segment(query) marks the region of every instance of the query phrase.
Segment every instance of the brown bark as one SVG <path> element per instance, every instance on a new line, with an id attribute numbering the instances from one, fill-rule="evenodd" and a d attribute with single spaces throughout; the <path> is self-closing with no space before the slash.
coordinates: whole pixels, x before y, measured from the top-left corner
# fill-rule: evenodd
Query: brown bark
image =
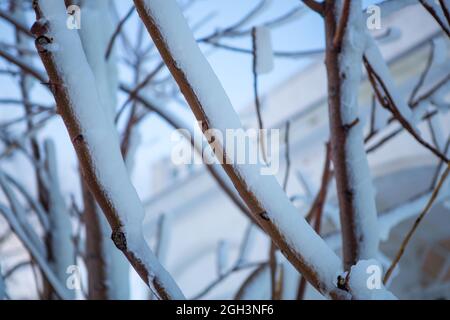
<path id="1" fill-rule="evenodd" d="M 94 198 L 85 182 L 81 181 L 83 200 L 84 204 L 83 217 L 86 229 L 86 244 L 85 261 L 88 272 L 88 298 L 91 300 L 108 300 L 108 289 L 106 281 L 107 277 L 107 271 L 105 258 L 103 254 L 103 239 L 101 227 L 97 210 L 97 206 Z M 80 176 L 82 180 L 81 171 Z"/>
<path id="2" fill-rule="evenodd" d="M 348 297 L 346 293 L 336 288 L 331 289 L 329 284 L 323 281 L 312 266 L 308 263 L 307 259 L 297 252 L 287 243 L 282 231 L 271 220 L 267 218 L 266 209 L 262 205 L 258 197 L 249 190 L 247 183 L 230 162 L 226 160 L 227 155 L 223 152 L 223 158 L 219 159 L 224 169 L 260 226 L 262 227 L 285 256 L 303 275 L 306 279 L 320 291 L 336 299 Z M 195 91 L 191 86 L 183 70 L 179 68 L 170 51 L 165 39 L 160 30 L 158 25 L 148 13 L 143 0 L 135 0 L 135 6 L 140 16 L 160 53 L 160 54 L 176 81 L 198 121 L 202 122 L 202 130 L 203 132 L 213 129 L 197 96 Z"/>
<path id="3" fill-rule="evenodd" d="M 325 23 L 326 45 L 326 62 L 328 85 L 328 97 L 329 119 L 331 142 L 331 151 L 335 174 L 340 214 L 343 248 L 344 268 L 348 270 L 353 265 L 358 261 L 361 254 L 359 243 L 363 240 L 364 235 L 357 232 L 358 221 L 356 209 L 354 205 L 354 189 L 349 178 L 351 173 L 347 163 L 347 157 L 346 148 L 349 132 L 358 122 L 358 118 L 352 123 L 344 123 L 341 112 L 344 107 L 342 104 L 342 85 L 344 80 L 347 75 L 340 72 L 340 60 L 342 56 L 342 45 L 335 46 L 335 39 L 338 26 L 338 22 L 339 12 L 336 12 L 336 2 L 328 0 L 325 4 L 324 19 Z M 362 61 L 354 61 L 355 64 L 362 63 Z"/>
<path id="4" fill-rule="evenodd" d="M 32 32 L 36 37 L 36 48 L 44 65 L 50 80 L 50 86 L 57 104 L 58 112 L 62 117 L 78 157 L 85 181 L 104 213 L 113 231 L 111 237 L 117 248 L 122 251 L 141 278 L 151 288 L 163 299 L 170 299 L 174 298 L 171 293 L 166 288 L 164 281 L 154 274 L 148 268 L 147 261 L 142 261 L 135 251 L 130 250 L 127 243 L 127 235 L 122 231 L 123 222 L 115 205 L 99 179 L 97 169 L 93 162 L 94 156 L 93 152 L 83 135 L 83 129 L 82 125 L 76 117 L 73 111 L 74 106 L 71 94 L 67 87 L 66 79 L 63 75 L 51 51 L 46 50 L 45 47 L 53 42 L 53 35 L 49 34 L 49 27 L 42 12 L 39 1 L 34 1 L 33 5 L 36 15 L 36 22 L 32 28 Z"/>

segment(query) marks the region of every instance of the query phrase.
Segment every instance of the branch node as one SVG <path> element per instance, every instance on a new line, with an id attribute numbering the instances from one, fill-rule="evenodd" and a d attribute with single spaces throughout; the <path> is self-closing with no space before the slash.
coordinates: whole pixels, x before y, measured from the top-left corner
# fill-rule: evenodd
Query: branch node
<path id="1" fill-rule="evenodd" d="M 127 249 L 127 242 L 126 237 L 124 233 L 121 228 L 118 228 L 112 232 L 111 237 L 112 240 L 118 249 L 122 251 L 126 251 Z"/>
<path id="2" fill-rule="evenodd" d="M 83 143 L 84 141 L 84 136 L 81 134 L 78 135 L 73 138 L 73 143 L 76 144 Z"/>
<path id="3" fill-rule="evenodd" d="M 266 211 L 264 211 L 259 214 L 259 215 L 262 219 L 266 221 L 270 221 L 269 217 Z"/>
<path id="4" fill-rule="evenodd" d="M 354 118 L 356 119 L 351 122 L 352 123 L 342 125 L 344 131 L 347 132 L 353 127 L 357 125 L 359 122 L 359 118 Z"/>

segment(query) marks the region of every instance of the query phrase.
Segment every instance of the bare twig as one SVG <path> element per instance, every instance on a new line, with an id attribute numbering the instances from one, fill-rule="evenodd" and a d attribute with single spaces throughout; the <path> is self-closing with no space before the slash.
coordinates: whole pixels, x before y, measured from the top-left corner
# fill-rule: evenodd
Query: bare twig
<path id="1" fill-rule="evenodd" d="M 135 10 L 133 5 L 128 11 L 126 15 L 120 20 L 109 41 L 107 47 L 107 49 L 105 55 L 105 59 L 108 60 L 112 51 L 113 46 L 116 39 L 119 34 L 121 33 L 122 29 L 126 22 L 132 15 Z"/>
<path id="2" fill-rule="evenodd" d="M 446 156 L 429 143 L 422 138 L 416 131 L 412 126 L 403 116 L 398 109 L 392 96 L 389 90 L 384 82 L 374 69 L 366 58 L 364 58 L 364 63 L 369 74 L 371 74 L 376 81 L 371 81 L 373 87 L 376 92 L 377 82 L 381 87 L 389 104 L 389 109 L 392 113 L 393 117 L 399 121 L 399 122 L 416 140 L 418 142 L 426 148 L 443 161 L 447 162 L 449 161 Z M 383 105 L 386 102 L 383 98 L 379 103 Z M 380 93 L 376 95 L 380 97 Z"/>
<path id="3" fill-rule="evenodd" d="M 407 246 L 411 238 L 425 216 L 430 210 L 439 193 L 439 192 L 445 181 L 450 171 L 450 162 L 448 162 L 447 167 L 443 174 L 442 174 L 440 179 L 437 185 L 433 191 L 431 196 L 425 207 L 422 211 L 405 237 L 396 256 L 392 262 L 385 275 L 383 281 L 386 285 L 393 271 L 402 257 Z"/>
<path id="4" fill-rule="evenodd" d="M 450 27 L 450 16 L 449 7 L 448 9 L 444 0 L 439 0 L 439 2 L 443 11 L 444 15 L 446 18 L 448 24 Z"/>
<path id="5" fill-rule="evenodd" d="M 443 20 L 441 20 L 438 13 L 436 12 L 434 7 L 426 2 L 425 0 L 419 0 L 422 5 L 436 21 L 440 26 L 445 33 L 446 33 L 449 38 L 450 36 L 450 30 Z"/>
<path id="6" fill-rule="evenodd" d="M 312 10 L 321 15 L 325 14 L 324 13 L 324 3 L 320 3 L 314 0 L 302 0 L 304 4 L 310 8 Z"/>
<path id="7" fill-rule="evenodd" d="M 425 68 L 421 74 L 419 80 L 413 89 L 410 96 L 408 104 L 411 105 L 415 99 L 416 95 L 423 85 L 426 78 L 432 66 L 435 54 L 435 47 L 434 42 L 431 42 L 431 46 L 430 51 Z"/>
<path id="8" fill-rule="evenodd" d="M 333 39 L 333 47 L 339 50 L 344 36 L 346 27 L 348 23 L 348 20 L 350 12 L 350 0 L 344 0 L 341 14 L 339 22 L 337 26 L 336 32 Z"/>
<path id="9" fill-rule="evenodd" d="M 28 27 L 23 24 L 19 21 L 14 18 L 14 16 L 9 13 L 4 11 L 5 10 L 0 10 L 0 18 L 4 19 L 13 25 L 22 32 L 27 35 L 31 37 L 32 36 L 30 31 Z"/>

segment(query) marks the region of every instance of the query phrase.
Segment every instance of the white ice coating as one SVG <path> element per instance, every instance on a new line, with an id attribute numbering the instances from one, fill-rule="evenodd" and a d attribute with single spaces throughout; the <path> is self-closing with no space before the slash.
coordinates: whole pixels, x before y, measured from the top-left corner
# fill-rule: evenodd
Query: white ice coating
<path id="1" fill-rule="evenodd" d="M 257 74 L 263 74 L 268 73 L 273 70 L 274 66 L 274 58 L 272 46 L 271 36 L 271 32 L 269 28 L 263 26 L 255 27 L 255 50 L 256 66 L 255 70 Z"/>
<path id="2" fill-rule="evenodd" d="M 94 173 L 104 193 L 120 217 L 127 240 L 127 249 L 135 255 L 142 263 L 150 274 L 149 280 L 157 279 L 159 283 L 172 298 L 182 299 L 184 296 L 172 278 L 160 264 L 157 259 L 144 240 L 142 229 L 142 223 L 144 215 L 144 209 L 131 182 L 121 154 L 118 136 L 107 111 L 103 106 L 97 90 L 96 80 L 88 63 L 77 31 L 66 29 L 66 10 L 62 1 L 40 0 L 39 4 L 43 14 L 49 25 L 49 33 L 53 39 L 53 42 L 58 44 L 61 49 L 53 53 L 54 60 L 69 96 L 71 103 L 70 107 L 74 117 L 78 123 L 85 143 L 89 151 L 90 159 L 94 167 Z"/>
<path id="3" fill-rule="evenodd" d="M 361 120 L 348 130 L 345 149 L 348 180 L 353 192 L 353 204 L 356 223 L 355 224 L 357 237 L 360 241 L 359 245 L 360 259 L 376 258 L 379 240 L 377 215 L 374 189 L 364 145 L 363 126 Z M 358 93 L 362 72 L 362 58 L 365 42 L 364 23 L 361 11 L 361 1 L 351 1 L 348 22 L 343 40 L 341 53 L 339 57 L 339 72 L 346 75 L 341 78 L 341 117 L 343 125 L 355 123 L 359 116 L 358 103 Z M 337 5 L 337 12 L 342 12 L 341 8 Z"/>
<path id="4" fill-rule="evenodd" d="M 143 2 L 148 15 L 154 19 L 177 65 L 184 73 L 189 83 L 192 87 L 203 108 L 212 128 L 220 131 L 225 138 L 227 129 L 243 129 L 240 120 L 223 88 L 211 67 L 201 52 L 175 0 L 147 0 Z M 274 176 L 260 174 L 263 165 L 260 163 L 255 165 L 245 164 L 236 164 L 235 169 L 241 178 L 246 182 L 248 191 L 254 194 L 266 211 L 269 219 L 281 231 L 286 242 L 317 274 L 324 286 L 321 291 L 326 294 L 335 288 L 333 283 L 337 272 L 341 269 L 341 261 L 336 255 L 307 223 L 304 219 L 300 218 L 297 210 L 289 200 Z"/>

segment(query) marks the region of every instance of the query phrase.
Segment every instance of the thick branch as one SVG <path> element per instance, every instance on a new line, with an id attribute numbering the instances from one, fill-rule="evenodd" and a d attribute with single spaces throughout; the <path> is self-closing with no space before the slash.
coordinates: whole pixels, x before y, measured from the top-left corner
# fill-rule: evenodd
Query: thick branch
<path id="1" fill-rule="evenodd" d="M 326 43 L 326 61 L 328 81 L 329 105 L 329 119 L 331 136 L 332 158 L 334 166 L 340 213 L 342 232 L 344 263 L 345 268 L 348 269 L 360 259 L 374 258 L 377 254 L 378 242 L 376 209 L 370 172 L 364 147 L 362 125 L 359 121 L 357 100 L 359 83 L 360 83 L 364 35 L 362 21 L 361 1 L 351 1 L 347 27 L 341 45 L 339 49 L 334 46 L 334 39 L 338 28 L 337 12 L 341 12 L 340 2 L 327 1 L 325 13 Z M 358 42 L 348 39 L 350 32 L 354 38 L 359 35 L 362 40 Z"/>
<path id="2" fill-rule="evenodd" d="M 292 205 L 273 175 L 260 175 L 263 165 L 259 163 L 255 165 L 244 165 L 236 164 L 228 157 L 229 153 L 225 148 L 226 142 L 213 145 L 223 167 L 241 196 L 262 228 L 266 231 L 290 262 L 322 293 L 333 298 L 349 298 L 346 293 L 336 288 L 334 281 L 335 272 L 341 268 L 339 259 L 303 219 L 299 218 L 296 208 Z M 220 131 L 224 137 L 227 129 L 242 130 L 241 123 L 219 81 L 200 50 L 179 8 L 174 0 L 135 0 L 135 6 L 162 57 L 178 84 L 196 117 L 202 124 L 202 129 L 204 133 L 213 128 Z"/>
<path id="3" fill-rule="evenodd" d="M 114 127 L 102 106 L 96 88 L 95 80 L 86 60 L 78 34 L 67 29 L 65 25 L 66 16 L 64 3 L 42 0 L 34 2 L 37 21 L 33 26 L 32 31 L 36 37 L 36 47 L 50 78 L 58 110 L 67 128 L 82 168 L 85 180 L 105 214 L 112 229 L 112 239 L 116 245 L 125 255 L 145 283 L 154 289 L 161 298 L 170 299 L 181 299 L 185 297 L 166 270 L 161 266 L 145 241 L 142 230 L 142 222 L 144 215 L 144 209 L 131 182 L 121 156 L 118 138 Z"/>

